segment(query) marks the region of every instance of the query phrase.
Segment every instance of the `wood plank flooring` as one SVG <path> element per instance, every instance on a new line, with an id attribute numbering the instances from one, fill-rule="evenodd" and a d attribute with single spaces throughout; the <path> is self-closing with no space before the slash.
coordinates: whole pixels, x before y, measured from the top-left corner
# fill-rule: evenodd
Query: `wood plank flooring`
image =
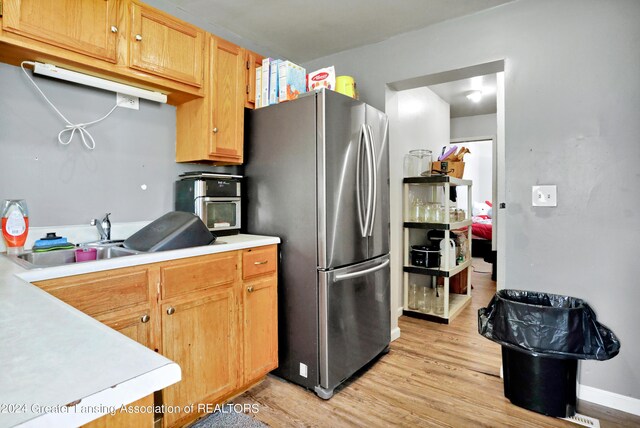
<path id="1" fill-rule="evenodd" d="M 472 301 L 449 326 L 404 316 L 400 318 L 401 338 L 391 343 L 391 351 L 357 375 L 345 385 L 328 401 L 321 400 L 311 391 L 271 376 L 262 383 L 233 401 L 240 404 L 256 404 L 259 411 L 250 415 L 272 427 L 551 427 L 576 427 L 572 423 L 538 414 L 513 405 L 504 397 L 502 380 L 499 376 L 501 360 L 500 346 L 480 336 L 477 332 L 477 310 L 487 304 L 495 292 L 495 283 L 490 280 L 490 265 L 474 258 Z M 602 427 L 640 427 L 640 417 L 616 411 L 582 401 L 578 406 L 578 412 L 599 419 Z"/>

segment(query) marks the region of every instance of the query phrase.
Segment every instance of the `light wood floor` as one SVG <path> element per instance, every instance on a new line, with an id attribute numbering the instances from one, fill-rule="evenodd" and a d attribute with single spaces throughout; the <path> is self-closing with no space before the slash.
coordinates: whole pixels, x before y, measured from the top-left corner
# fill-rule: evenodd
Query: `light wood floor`
<path id="1" fill-rule="evenodd" d="M 365 371 L 354 378 L 328 401 L 321 400 L 311 391 L 271 376 L 258 386 L 235 399 L 234 403 L 257 404 L 259 411 L 251 416 L 273 427 L 346 427 L 350 426 L 373 427 L 405 426 L 410 427 L 466 427 L 471 426 L 510 427 L 577 427 L 572 423 L 538 414 L 513 405 L 504 397 L 502 380 L 499 375 L 501 361 L 500 346 L 480 336 L 477 331 L 477 310 L 487 304 L 495 292 L 495 283 L 490 280 L 490 265 L 479 259 L 474 259 L 472 302 L 449 326 L 403 316 L 399 319 L 401 338 L 391 343 L 391 352 L 382 357 Z M 602 427 L 640 427 L 640 417 L 583 402 L 578 404 L 578 412 L 599 419 Z"/>

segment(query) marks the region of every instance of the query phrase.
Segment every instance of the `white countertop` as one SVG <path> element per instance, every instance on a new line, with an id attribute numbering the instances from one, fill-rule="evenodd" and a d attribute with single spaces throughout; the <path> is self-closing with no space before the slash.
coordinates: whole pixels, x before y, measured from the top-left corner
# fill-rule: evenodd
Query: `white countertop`
<path id="1" fill-rule="evenodd" d="M 279 238 L 253 235 L 236 235 L 219 238 L 224 244 L 144 254 L 42 269 L 25 270 L 5 257 L 0 255 L 0 345 L 0 427 L 27 426 L 67 427 L 80 425 L 156 391 L 179 381 L 181 377 L 179 366 L 163 356 L 152 351 L 57 299 L 28 282 L 222 252 L 279 243 Z M 74 406 L 65 406 L 80 401 Z"/>

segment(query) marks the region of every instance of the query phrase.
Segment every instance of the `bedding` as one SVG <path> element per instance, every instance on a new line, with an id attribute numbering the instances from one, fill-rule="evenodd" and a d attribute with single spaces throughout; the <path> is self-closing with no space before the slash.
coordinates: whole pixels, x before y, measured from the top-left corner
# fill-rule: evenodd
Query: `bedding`
<path id="1" fill-rule="evenodd" d="M 490 218 L 483 218 L 484 216 L 473 216 L 472 219 L 472 238 L 480 238 L 490 240 L 492 239 L 492 222 Z"/>

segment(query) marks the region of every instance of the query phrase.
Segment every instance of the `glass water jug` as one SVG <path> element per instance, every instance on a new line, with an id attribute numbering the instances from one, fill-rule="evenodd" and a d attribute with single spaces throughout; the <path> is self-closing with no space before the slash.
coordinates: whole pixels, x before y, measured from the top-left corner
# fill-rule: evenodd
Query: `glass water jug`
<path id="1" fill-rule="evenodd" d="M 412 177 L 429 176 L 431 171 L 432 152 L 430 150 L 422 149 L 415 150 L 411 150 L 404 158 L 404 177 Z"/>

